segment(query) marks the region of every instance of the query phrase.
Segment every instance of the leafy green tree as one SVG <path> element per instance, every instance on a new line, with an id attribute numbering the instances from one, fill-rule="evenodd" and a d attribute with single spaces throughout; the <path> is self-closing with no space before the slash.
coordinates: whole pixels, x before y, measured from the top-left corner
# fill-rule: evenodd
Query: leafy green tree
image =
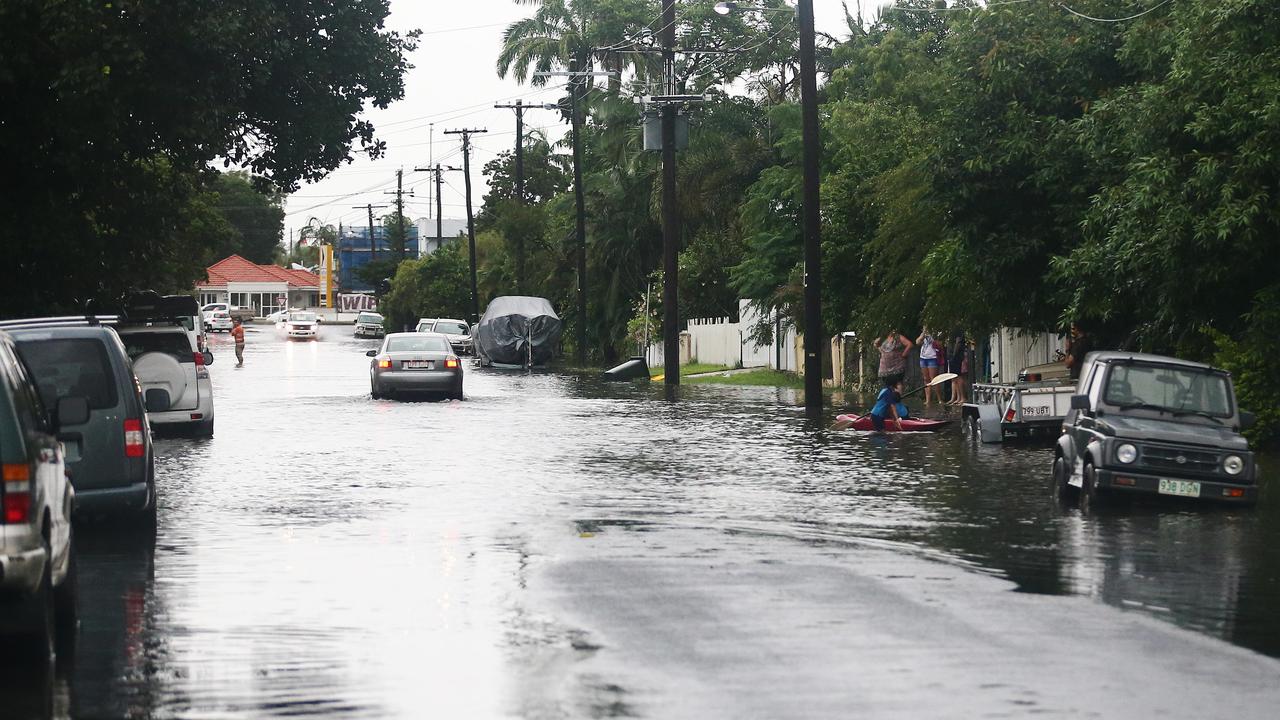
<path id="1" fill-rule="evenodd" d="M 416 260 L 407 260 L 399 265 L 392 280 L 391 291 L 382 299 L 381 310 L 388 320 L 388 328 L 412 327 L 419 317 L 449 317 L 464 318 L 468 316 L 470 305 L 469 280 L 469 261 L 462 242 L 452 242 L 432 254 Z"/>
<path id="2" fill-rule="evenodd" d="M 270 187 L 268 183 L 253 183 L 251 177 L 245 172 L 219 173 L 212 185 L 211 192 L 216 194 L 218 211 L 225 217 L 234 230 L 235 236 L 231 241 L 232 251 L 255 263 L 268 264 L 275 262 L 281 254 L 281 240 L 284 215 L 282 195 L 274 190 L 261 191 L 258 186 Z"/>
<path id="3" fill-rule="evenodd" d="M 306 0 L 171 1 L 160 3 L 66 3 L 47 0 L 8 0 L 0 5 L 0 130 L 0 187 L 0 219 L 17 239 L 0 277 L 0 303 L 6 314 L 49 312 L 91 297 L 110 298 L 133 286 L 172 290 L 190 288 L 203 272 L 201 248 L 217 245 L 204 236 L 213 226 L 197 219 L 209 209 L 200 195 L 216 181 L 208 166 L 217 160 L 247 170 L 287 192 L 304 180 L 315 180 L 350 159 L 353 146 L 376 156 L 382 149 L 369 122 L 356 118 L 366 104 L 382 108 L 403 94 L 402 78 L 415 38 L 386 30 L 387 0 L 317 3 Z M 28 277 L 49 278 L 33 286 Z"/>

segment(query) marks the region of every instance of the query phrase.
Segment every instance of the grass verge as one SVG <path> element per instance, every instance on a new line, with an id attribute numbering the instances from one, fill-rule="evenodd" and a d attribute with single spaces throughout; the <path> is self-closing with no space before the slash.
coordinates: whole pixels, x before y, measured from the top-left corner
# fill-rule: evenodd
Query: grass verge
<path id="1" fill-rule="evenodd" d="M 702 377 L 686 378 L 682 376 L 681 380 L 691 383 L 733 385 L 744 386 L 770 386 L 803 389 L 804 385 L 803 378 L 794 373 L 765 369 L 760 369 L 747 372 L 737 373 L 726 376 L 719 375 Z"/>
<path id="2" fill-rule="evenodd" d="M 722 371 L 732 369 L 730 366 L 704 363 L 693 363 L 681 366 L 680 373 L 682 379 L 686 376 L 699 373 L 714 372 Z M 663 370 L 661 367 L 651 368 L 651 377 L 656 378 L 663 375 Z"/>

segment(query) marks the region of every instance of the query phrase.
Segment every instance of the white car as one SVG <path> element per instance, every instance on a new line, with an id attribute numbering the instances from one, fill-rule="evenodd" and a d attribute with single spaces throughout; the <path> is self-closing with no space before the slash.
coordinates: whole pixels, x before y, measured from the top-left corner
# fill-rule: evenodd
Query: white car
<path id="1" fill-rule="evenodd" d="M 415 328 L 415 332 L 431 332 L 435 322 L 436 322 L 436 318 L 421 318 L 418 322 Z"/>
<path id="2" fill-rule="evenodd" d="M 224 310 L 220 311 L 215 311 L 206 317 L 205 322 L 205 328 L 210 332 L 229 332 L 234 326 L 232 319 L 227 311 Z"/>
<path id="3" fill-rule="evenodd" d="M 189 332 L 180 325 L 147 324 L 143 325 L 120 325 L 116 330 L 133 364 L 133 370 L 142 388 L 151 426 L 155 430 L 185 428 L 202 437 L 212 437 L 214 429 L 214 408 L 212 388 L 208 367 L 213 361 L 212 353 L 194 348 Z"/>
<path id="4" fill-rule="evenodd" d="M 465 320 L 446 318 L 439 318 L 432 325 L 429 331 L 445 335 L 449 341 L 454 352 L 460 355 L 469 355 L 474 354 L 470 326 Z"/>
<path id="5" fill-rule="evenodd" d="M 318 319 L 315 313 L 306 311 L 291 311 L 282 325 L 288 338 L 313 339 L 317 338 Z"/>

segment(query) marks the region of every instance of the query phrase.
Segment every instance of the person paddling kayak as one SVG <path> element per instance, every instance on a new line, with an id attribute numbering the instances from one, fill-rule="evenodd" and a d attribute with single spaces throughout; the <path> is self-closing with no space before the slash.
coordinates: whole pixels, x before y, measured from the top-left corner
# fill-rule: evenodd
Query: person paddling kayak
<path id="1" fill-rule="evenodd" d="M 892 419 L 897 430 L 902 431 L 901 420 L 909 418 L 909 410 L 902 401 L 901 393 L 902 389 L 902 379 L 894 378 L 880 392 L 877 397 L 877 401 L 870 414 L 870 418 L 876 431 L 884 431 L 886 424 L 886 419 Z"/>

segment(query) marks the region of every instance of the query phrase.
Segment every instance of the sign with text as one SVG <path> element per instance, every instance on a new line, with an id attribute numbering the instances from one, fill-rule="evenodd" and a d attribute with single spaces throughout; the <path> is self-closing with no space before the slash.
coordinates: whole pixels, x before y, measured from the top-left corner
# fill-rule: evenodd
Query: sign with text
<path id="1" fill-rule="evenodd" d="M 377 302 L 375 296 L 364 294 L 338 294 L 338 308 L 340 312 L 349 312 L 372 311 L 376 310 L 377 306 Z"/>

